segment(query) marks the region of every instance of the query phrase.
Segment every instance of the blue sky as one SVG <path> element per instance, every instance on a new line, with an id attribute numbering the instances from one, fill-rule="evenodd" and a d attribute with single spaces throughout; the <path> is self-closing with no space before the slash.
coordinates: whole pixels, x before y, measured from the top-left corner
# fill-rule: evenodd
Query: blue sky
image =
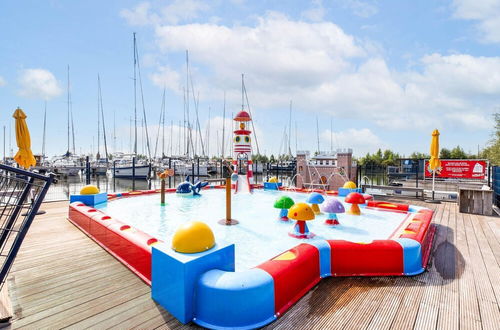
<path id="1" fill-rule="evenodd" d="M 18 105 L 27 112 L 34 152 L 41 151 L 43 108 L 46 99 L 48 110 L 47 151 L 49 155 L 65 153 L 66 148 L 66 66 L 70 66 L 77 152 L 95 152 L 97 129 L 97 73 L 101 75 L 103 100 L 110 149 L 130 151 L 129 121 L 133 114 L 132 55 L 132 32 L 137 34 L 148 125 L 153 145 L 156 135 L 163 87 L 167 88 L 167 139 L 170 135 L 170 122 L 174 122 L 172 148 L 177 154 L 179 123 L 183 117 L 183 88 L 185 84 L 185 49 L 189 50 L 192 75 L 196 95 L 200 97 L 199 114 L 204 137 L 210 125 L 210 153 L 215 154 L 221 139 L 223 95 L 225 91 L 228 114 L 240 110 L 240 74 L 245 73 L 247 90 L 255 121 L 261 152 L 277 154 L 283 147 L 283 133 L 288 120 L 288 104 L 293 101 L 292 148 L 316 149 L 316 116 L 319 120 L 321 149 L 329 150 L 332 135 L 334 148 L 352 147 L 357 156 L 380 148 L 390 148 L 407 155 L 414 151 L 427 152 L 431 131 L 440 128 L 443 147 L 461 145 L 466 151 L 475 152 L 487 143 L 492 129 L 491 115 L 499 107 L 500 83 L 500 5 L 493 1 L 464 0 L 412 1 L 335 0 L 331 1 L 201 1 L 197 0 L 149 1 L 21 1 L 5 0 L 0 3 L 0 125 L 12 131 L 13 121 L 11 115 Z M 116 143 L 112 142 L 113 115 L 116 119 Z M 16 148 L 12 132 L 9 143 Z M 212 118 L 208 125 L 208 108 Z"/>

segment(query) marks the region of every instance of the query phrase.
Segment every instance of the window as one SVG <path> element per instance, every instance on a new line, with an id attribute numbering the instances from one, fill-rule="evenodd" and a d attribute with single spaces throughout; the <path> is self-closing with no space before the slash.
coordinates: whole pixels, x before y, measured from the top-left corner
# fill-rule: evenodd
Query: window
<path id="1" fill-rule="evenodd" d="M 323 161 L 321 159 L 319 162 L 320 165 L 323 165 Z"/>

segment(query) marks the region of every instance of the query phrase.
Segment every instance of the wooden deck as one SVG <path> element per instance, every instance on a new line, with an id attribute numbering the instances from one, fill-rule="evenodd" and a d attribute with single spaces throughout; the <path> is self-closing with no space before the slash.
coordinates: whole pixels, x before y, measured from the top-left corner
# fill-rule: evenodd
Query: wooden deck
<path id="1" fill-rule="evenodd" d="M 428 272 L 415 277 L 341 278 L 325 278 L 283 316 L 267 328 L 278 329 L 302 328 L 307 329 L 459 329 L 500 329 L 500 219 L 459 213 L 456 203 L 444 203 L 437 205 L 425 205 L 436 210 L 434 220 L 437 230 Z M 149 287 L 66 220 L 67 203 L 58 202 L 42 205 L 48 213 L 37 217 L 18 255 L 8 281 L 14 311 L 13 328 L 109 328 L 140 328 L 144 329 L 163 328 L 193 328 L 193 324 L 184 326 L 151 300 Z M 424 204 L 413 200 L 413 204 Z"/>

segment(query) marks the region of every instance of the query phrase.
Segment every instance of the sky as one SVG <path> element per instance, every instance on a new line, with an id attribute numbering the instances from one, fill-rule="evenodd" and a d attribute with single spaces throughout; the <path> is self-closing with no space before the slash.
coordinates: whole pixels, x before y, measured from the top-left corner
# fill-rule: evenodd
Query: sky
<path id="1" fill-rule="evenodd" d="M 47 105 L 46 151 L 47 155 L 60 155 L 67 151 L 67 72 L 69 67 L 76 151 L 83 154 L 97 151 L 98 73 L 101 79 L 102 101 L 109 150 L 129 152 L 131 148 L 130 130 L 134 109 L 132 33 L 136 32 L 145 111 L 152 153 L 161 154 L 162 138 L 156 146 L 163 90 L 166 89 L 165 152 L 183 153 L 182 134 L 186 80 L 186 49 L 189 53 L 190 78 L 190 119 L 194 120 L 197 99 L 201 134 L 204 138 L 205 153 L 221 154 L 224 99 L 226 106 L 226 155 L 230 138 L 231 116 L 241 109 L 241 77 L 243 73 L 260 153 L 277 154 L 287 149 L 316 151 L 319 145 L 321 150 L 352 148 L 356 157 L 386 147 L 407 156 L 414 151 L 427 152 L 433 128 L 441 131 L 441 147 L 462 146 L 467 152 L 476 153 L 488 143 L 493 127 L 492 116 L 500 105 L 500 0 L 437 0 L 433 1 L 373 0 L 274 0 L 221 0 L 117 1 L 1 0 L 0 5 L 0 125 L 6 132 L 7 156 L 15 147 L 13 111 L 19 106 L 27 113 L 33 152 L 40 153 L 42 148 L 44 105 Z M 138 152 L 145 151 L 144 129 L 139 127 Z M 143 109 L 140 90 L 138 96 L 139 126 L 143 126 Z M 292 106 L 291 129 L 289 125 L 290 102 Z"/>

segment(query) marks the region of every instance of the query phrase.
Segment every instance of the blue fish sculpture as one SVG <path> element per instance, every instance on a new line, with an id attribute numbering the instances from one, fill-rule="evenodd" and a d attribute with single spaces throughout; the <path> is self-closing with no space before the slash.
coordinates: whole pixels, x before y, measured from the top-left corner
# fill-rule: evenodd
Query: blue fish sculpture
<path id="1" fill-rule="evenodd" d="M 193 196 L 200 195 L 199 193 L 203 187 L 207 186 L 209 182 L 204 182 L 198 181 L 194 184 L 191 184 L 191 182 L 189 182 L 189 177 L 190 176 L 186 177 L 186 181 L 179 184 L 176 189 L 176 193 L 178 194 L 187 195 L 192 194 Z"/>

